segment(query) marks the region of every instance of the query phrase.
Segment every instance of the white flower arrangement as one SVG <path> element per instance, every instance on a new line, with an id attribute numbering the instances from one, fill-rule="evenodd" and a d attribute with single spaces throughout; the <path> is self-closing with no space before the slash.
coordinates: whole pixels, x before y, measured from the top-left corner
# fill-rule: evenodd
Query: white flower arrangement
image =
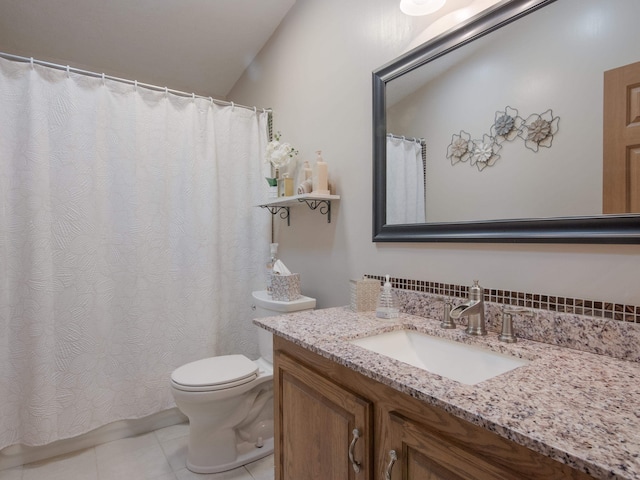
<path id="1" fill-rule="evenodd" d="M 274 140 L 268 143 L 266 150 L 266 159 L 275 169 L 282 169 L 287 166 L 291 160 L 297 156 L 299 152 L 288 143 L 280 143 L 281 133 L 277 132 L 274 136 Z"/>

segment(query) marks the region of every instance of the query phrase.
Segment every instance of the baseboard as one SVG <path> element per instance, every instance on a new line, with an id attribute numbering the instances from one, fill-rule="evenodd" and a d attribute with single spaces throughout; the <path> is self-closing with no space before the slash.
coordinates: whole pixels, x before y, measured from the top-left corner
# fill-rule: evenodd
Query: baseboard
<path id="1" fill-rule="evenodd" d="M 33 462 L 39 461 L 80 450 L 93 447 L 104 443 L 145 433 L 169 426 L 186 422 L 187 418 L 176 407 L 140 419 L 124 420 L 114 422 L 82 435 L 73 438 L 57 441 L 46 445 L 33 447 L 34 446 L 14 445 L 7 447 L 0 451 L 0 470 L 6 469 Z"/>

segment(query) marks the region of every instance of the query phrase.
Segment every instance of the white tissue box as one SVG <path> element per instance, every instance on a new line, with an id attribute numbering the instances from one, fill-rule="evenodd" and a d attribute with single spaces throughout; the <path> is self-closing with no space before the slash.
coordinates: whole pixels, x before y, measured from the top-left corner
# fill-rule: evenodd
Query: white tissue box
<path id="1" fill-rule="evenodd" d="M 272 274 L 271 277 L 272 299 L 279 301 L 294 301 L 301 297 L 300 290 L 300 275 L 296 273 L 291 275 Z"/>
<path id="2" fill-rule="evenodd" d="M 359 280 L 350 280 L 350 306 L 353 311 L 358 312 L 372 311 L 376 310 L 379 295 L 381 286 L 379 281 L 374 279 L 364 278 Z"/>

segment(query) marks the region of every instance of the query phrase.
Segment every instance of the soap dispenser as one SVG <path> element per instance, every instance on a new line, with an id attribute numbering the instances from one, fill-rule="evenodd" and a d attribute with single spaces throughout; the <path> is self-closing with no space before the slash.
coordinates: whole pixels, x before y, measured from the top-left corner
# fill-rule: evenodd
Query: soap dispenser
<path id="1" fill-rule="evenodd" d="M 317 156 L 315 167 L 315 172 L 313 184 L 313 193 L 317 195 L 329 195 L 330 191 L 328 187 L 328 168 L 327 163 L 323 160 L 322 156 L 322 152 L 320 150 L 316 152 Z"/>
<path id="2" fill-rule="evenodd" d="M 399 317 L 399 311 L 397 299 L 390 282 L 390 276 L 386 274 L 386 280 L 380 294 L 378 301 L 378 305 L 376 309 L 376 317 L 386 319 L 393 319 Z"/>

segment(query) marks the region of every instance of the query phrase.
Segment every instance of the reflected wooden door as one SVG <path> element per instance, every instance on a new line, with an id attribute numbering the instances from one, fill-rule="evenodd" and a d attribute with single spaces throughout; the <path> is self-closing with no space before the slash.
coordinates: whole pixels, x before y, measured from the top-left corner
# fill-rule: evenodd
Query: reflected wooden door
<path id="1" fill-rule="evenodd" d="M 640 213 L 640 62 L 606 71 L 604 75 L 603 178 L 603 214 Z"/>

